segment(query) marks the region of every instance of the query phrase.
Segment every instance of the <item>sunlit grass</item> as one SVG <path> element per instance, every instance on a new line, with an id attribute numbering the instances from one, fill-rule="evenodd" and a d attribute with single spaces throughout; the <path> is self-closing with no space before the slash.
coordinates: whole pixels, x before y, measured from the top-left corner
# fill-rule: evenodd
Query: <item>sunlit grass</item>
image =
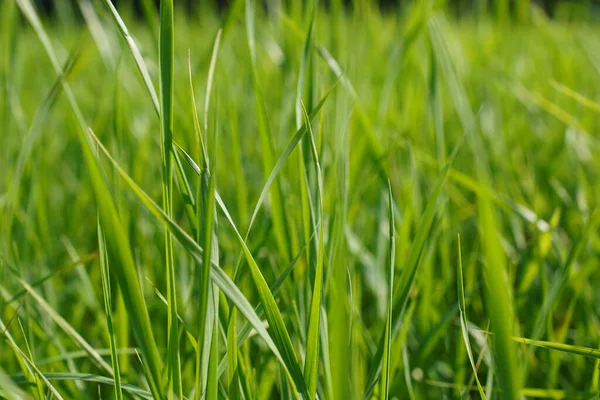
<path id="1" fill-rule="evenodd" d="M 249 399 L 538 398 L 593 398 L 598 396 L 599 378 L 597 266 L 599 210 L 597 185 L 600 71 L 600 37 L 594 24 L 549 20 L 539 9 L 523 1 L 510 17 L 509 1 L 458 19 L 450 10 L 424 2 L 384 12 L 363 0 L 344 10 L 340 3 L 292 2 L 289 7 L 263 7 L 251 0 L 236 0 L 221 14 L 207 6 L 192 14 L 165 0 L 157 10 L 146 0 L 139 18 L 128 7 L 115 8 L 109 0 L 61 3 L 54 18 L 42 18 L 30 0 L 0 1 L 2 45 L 0 59 L 0 398 L 112 398 Z"/>

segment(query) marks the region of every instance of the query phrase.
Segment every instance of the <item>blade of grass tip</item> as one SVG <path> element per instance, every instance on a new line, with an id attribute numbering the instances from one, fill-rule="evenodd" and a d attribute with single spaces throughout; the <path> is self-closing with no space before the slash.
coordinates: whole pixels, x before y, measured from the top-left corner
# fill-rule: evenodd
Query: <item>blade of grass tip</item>
<path id="1" fill-rule="evenodd" d="M 194 259 L 197 263 L 202 264 L 202 259 L 203 249 L 152 200 L 131 178 L 118 164 L 90 129 L 90 136 L 98 145 L 99 150 L 107 157 L 110 162 L 132 191 L 145 207 L 159 222 L 167 224 L 170 228 L 171 232 L 184 248 Z M 211 278 L 240 311 L 266 343 L 277 358 L 284 367 L 286 373 L 291 378 L 287 365 L 274 342 L 256 313 L 242 293 L 227 275 L 213 260 L 211 263 Z M 222 210 L 229 216 L 228 211 L 217 192 L 215 192 L 215 196 L 217 203 Z M 236 232 L 237 228 L 233 225 Z"/>
<path id="2" fill-rule="evenodd" d="M 304 374 L 310 399 L 315 399 L 316 394 L 318 371 L 319 347 L 319 338 L 323 273 L 324 254 L 323 223 L 323 212 L 322 201 L 323 191 L 322 174 L 312 128 L 308 114 L 303 104 L 301 104 L 305 123 L 308 129 L 313 159 L 317 176 L 318 229 L 316 263 L 314 283 L 312 299 L 310 308 L 307 343 L 307 351 L 305 363 Z"/>
<path id="3" fill-rule="evenodd" d="M 158 115 L 160 109 L 159 100 L 147 67 L 143 59 L 143 57 L 133 38 L 129 33 L 127 27 L 115 7 L 110 0 L 102 0 L 109 11 L 120 33 L 125 40 L 128 46 L 136 64 L 139 70 Z"/>
<path id="4" fill-rule="evenodd" d="M 400 276 L 399 282 L 394 289 L 393 294 L 393 302 L 392 335 L 395 335 L 401 325 L 411 289 L 416 277 L 429 233 L 431 229 L 438 207 L 438 199 L 442 191 L 451 163 L 451 162 L 443 168 L 429 197 L 428 202 L 418 227 L 414 241 L 411 247 L 411 251 Z M 369 398 L 381 372 L 385 337 L 381 336 L 374 361 L 363 398 Z"/>
<path id="5" fill-rule="evenodd" d="M 469 333 L 467 328 L 468 326 L 468 322 L 466 314 L 466 307 L 464 289 L 463 277 L 462 254 L 461 250 L 460 233 L 458 236 L 458 252 L 457 275 L 458 304 L 460 321 L 462 334 L 468 356 L 470 362 L 481 399 L 485 400 L 486 398 L 484 391 L 479 380 L 470 344 Z"/>
<path id="6" fill-rule="evenodd" d="M 393 299 L 395 256 L 395 228 L 393 206 L 393 198 L 392 193 L 391 184 L 388 180 L 389 215 L 388 219 L 389 223 L 389 264 L 388 307 L 384 333 L 384 347 L 382 363 L 382 368 L 380 394 L 380 398 L 384 400 L 388 400 L 389 396 L 390 376 L 391 358 L 392 336 Z"/>
<path id="7" fill-rule="evenodd" d="M 202 165 L 205 165 L 208 159 L 208 157 L 203 137 L 201 130 L 200 125 L 195 98 L 192 73 L 191 56 L 191 50 L 188 49 L 188 70 L 190 90 L 191 104 L 194 126 L 195 136 L 197 140 L 196 156 L 198 160 L 202 160 Z M 174 145 L 180 150 L 184 151 L 178 144 L 174 143 Z M 184 156 L 190 157 L 184 152 Z"/>
<path id="8" fill-rule="evenodd" d="M 307 127 L 305 123 L 292 137 L 274 166 L 262 189 L 253 211 L 245 238 L 245 241 L 247 241 L 252 227 L 256 218 L 273 182 L 288 158 L 298 143 L 307 132 Z M 313 121 L 319 113 L 328 98 L 337 86 L 337 80 L 321 99 L 309 116 L 310 121 Z M 181 153 L 186 161 L 198 175 L 202 175 L 202 170 L 189 154 L 179 145 L 174 142 L 174 148 Z M 219 197 L 218 192 L 215 196 Z"/>
<path id="9" fill-rule="evenodd" d="M 156 114 L 160 119 L 161 107 L 157 93 L 149 73 L 148 68 L 142 56 L 140 51 L 131 35 L 129 33 L 127 27 L 114 6 L 110 0 L 103 0 L 111 15 L 120 33 L 125 40 L 137 66 L 146 88 L 151 98 L 155 109 Z M 178 181 L 178 188 L 184 198 L 191 198 L 191 190 L 183 172 L 182 165 L 179 159 L 179 155 L 175 150 L 173 153 Z M 195 222 L 187 207 L 186 209 L 191 226 L 195 228 Z M 155 26 L 150 20 L 153 29 Z"/>
<path id="10" fill-rule="evenodd" d="M 299 129 L 298 129 L 275 164 L 266 181 L 260 194 L 252 214 L 246 236 L 247 237 L 267 194 L 268 194 L 271 186 L 285 162 L 298 143 L 307 132 L 307 125 L 305 124 Z M 309 120 L 313 121 L 320 111 L 329 96 L 337 86 L 337 80 L 320 100 L 320 101 L 310 115 Z"/>
<path id="11" fill-rule="evenodd" d="M 271 186 L 285 162 L 304 135 L 307 131 L 306 123 L 300 128 L 298 129 L 275 164 L 268 178 L 265 183 L 254 208 L 252 216 L 248 225 L 244 241 L 247 241 L 251 231 L 253 224 L 263 202 L 269 192 Z M 329 96 L 337 86 L 338 81 L 336 81 L 321 99 L 315 108 L 311 113 L 309 119 L 312 121 L 318 114 Z M 239 256 L 236 265 L 234 275 L 236 280 L 241 270 L 241 263 L 243 255 L 243 250 Z M 200 174 L 200 169 L 188 155 L 186 159 L 197 173 Z"/>
<path id="12" fill-rule="evenodd" d="M 581 346 L 571 345 L 553 342 L 549 341 L 535 340 L 521 337 L 517 337 L 513 336 L 512 339 L 513 341 L 527 345 L 545 348 L 549 350 L 557 351 L 570 354 L 577 355 L 597 360 L 600 359 L 600 350 L 592 348 Z"/>
<path id="13" fill-rule="evenodd" d="M 89 29 L 91 35 L 107 68 L 114 69 L 116 65 L 116 61 L 115 54 L 111 45 L 113 42 L 112 38 L 107 35 L 95 9 L 94 6 L 90 0 L 78 0 L 77 2 L 82 15 Z"/>
<path id="14" fill-rule="evenodd" d="M 114 394 L 116 400 L 122 400 L 123 398 L 118 354 L 113 326 L 111 294 L 108 254 L 105 241 L 104 235 L 99 218 L 98 217 L 97 225 L 101 272 L 102 283 L 104 302 L 111 355 L 111 359 L 114 379 Z"/>
<path id="15" fill-rule="evenodd" d="M 219 49 L 222 35 L 222 29 L 219 29 L 216 36 L 213 47 L 209 69 L 207 81 L 207 87 L 205 96 L 204 113 L 204 133 L 208 135 L 208 114 L 209 110 L 213 84 L 214 76 L 215 69 L 218 56 Z"/>
<path id="16" fill-rule="evenodd" d="M 111 195 L 97 164 L 93 147 L 89 137 L 86 133 L 87 125 L 73 94 L 67 82 L 63 80 L 62 85 L 69 104 L 79 124 L 79 128 L 77 132 L 95 196 L 100 216 L 106 234 L 108 249 L 121 261 L 121 268 L 113 269 L 120 285 L 133 330 L 142 354 L 147 373 L 146 377 L 152 393 L 157 399 L 161 399 L 163 395 L 161 373 L 161 364 L 139 281 L 137 272 L 129 246 L 129 240 L 121 224 Z M 63 74 L 52 44 L 44 29 L 36 12 L 29 0 L 17 0 L 18 6 L 35 31 L 47 54 L 57 75 Z"/>
<path id="17" fill-rule="evenodd" d="M 162 173 L 162 203 L 163 209 L 168 217 L 172 217 L 172 193 L 173 189 L 171 156 L 172 146 L 173 114 L 174 54 L 174 29 L 173 0 L 163 0 L 160 4 L 159 69 L 160 105 L 160 122 Z M 165 224 L 164 230 L 165 236 L 165 262 L 167 285 L 167 299 L 169 303 L 167 315 L 168 334 L 167 357 L 167 373 L 169 385 L 169 396 L 173 393 L 181 399 L 183 395 L 181 369 L 181 363 L 179 351 L 179 332 L 177 316 L 177 294 L 173 243 L 170 231 Z"/>

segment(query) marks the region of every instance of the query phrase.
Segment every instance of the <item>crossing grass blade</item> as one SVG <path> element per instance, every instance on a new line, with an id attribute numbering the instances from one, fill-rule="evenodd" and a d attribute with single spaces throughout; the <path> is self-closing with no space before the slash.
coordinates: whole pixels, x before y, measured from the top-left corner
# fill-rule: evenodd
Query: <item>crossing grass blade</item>
<path id="1" fill-rule="evenodd" d="M 81 347 L 82 350 L 86 351 L 91 359 L 102 369 L 106 372 L 112 375 L 113 374 L 113 370 L 87 341 L 62 317 L 44 300 L 42 296 L 37 293 L 27 282 L 19 279 L 21 283 L 28 293 L 40 306 L 56 323 L 67 335 L 71 337 L 76 344 Z"/>
<path id="2" fill-rule="evenodd" d="M 117 10 L 110 0 L 102 0 L 109 11 L 120 33 L 126 42 L 131 53 L 143 79 L 146 88 L 150 96 L 157 114 L 158 114 L 160 109 L 159 100 L 147 67 L 142 55 L 133 38 L 130 34 L 127 27 L 121 17 Z"/>
<path id="3" fill-rule="evenodd" d="M 90 136 L 97 142 L 99 150 L 105 155 L 133 193 L 159 222 L 166 224 L 173 235 L 198 264 L 202 264 L 204 250 L 178 225 L 164 213 L 162 209 L 136 184 L 118 164 L 90 129 Z M 246 318 L 257 332 L 263 339 L 277 358 L 285 368 L 287 374 L 291 377 L 290 372 L 286 369 L 290 360 L 281 355 L 278 348 L 251 306 L 239 289 L 218 265 L 213 260 L 210 265 L 211 271 L 211 278 Z M 220 196 L 215 192 L 216 201 L 234 228 L 235 232 L 239 235 Z M 295 368 L 299 370 L 297 362 Z M 274 300 L 271 293 L 272 304 Z M 248 250 L 244 243 L 243 247 Z M 270 320 L 268 325 L 272 326 Z"/>
<path id="4" fill-rule="evenodd" d="M 306 394 L 306 385 L 288 332 L 276 302 L 256 262 L 231 217 L 222 203 L 221 199 L 217 197 L 217 202 L 221 204 L 221 209 L 235 233 L 242 248 L 254 282 L 264 307 L 269 326 L 274 335 L 274 340 L 289 371 L 290 377 L 290 383 L 294 390 L 302 394 Z"/>
<path id="5" fill-rule="evenodd" d="M 67 82 L 63 80 L 62 85 L 70 107 L 78 122 L 78 136 L 97 202 L 100 219 L 105 231 L 109 252 L 121 261 L 121 268 L 113 269 L 123 293 L 123 298 L 131 320 L 131 326 L 137 339 L 148 374 L 147 378 L 152 394 L 157 398 L 162 398 L 162 391 L 161 365 L 156 344 L 138 278 L 137 271 L 129 247 L 129 241 L 121 225 L 110 193 L 96 163 L 93 148 L 89 138 L 86 133 L 87 125 L 83 116 Z M 18 5 L 24 15 L 34 29 L 48 56 L 57 75 L 64 75 L 50 40 L 44 29 L 38 16 L 29 0 L 19 0 Z"/>
<path id="6" fill-rule="evenodd" d="M 109 338 L 111 360 L 114 380 L 114 395 L 116 400 L 122 400 L 123 398 L 121 383 L 121 374 L 119 366 L 119 361 L 113 323 L 110 279 L 108 253 L 106 248 L 106 244 L 103 231 L 99 219 L 97 224 L 98 230 L 99 254 L 100 259 L 102 283 L 104 302 L 104 306 L 106 315 L 107 327 L 107 331 Z"/>

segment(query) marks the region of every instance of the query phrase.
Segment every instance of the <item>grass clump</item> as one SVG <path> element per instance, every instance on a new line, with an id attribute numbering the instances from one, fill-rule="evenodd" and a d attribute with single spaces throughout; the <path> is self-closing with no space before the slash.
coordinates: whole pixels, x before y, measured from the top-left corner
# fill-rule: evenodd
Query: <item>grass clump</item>
<path id="1" fill-rule="evenodd" d="M 384 12 L 366 0 L 349 7 L 313 2 L 263 7 L 251 0 L 236 0 L 222 13 L 206 5 L 195 15 L 162 0 L 158 11 L 144 1 L 143 18 L 109 1 L 62 3 L 54 17 L 41 18 L 31 0 L 1 1 L 0 128 L 3 132 L 0 174 L 0 398 L 312 399 L 429 398 L 595 398 L 598 394 L 597 252 L 599 216 L 597 207 L 598 51 L 600 40 L 592 23 L 550 20 L 534 5 L 520 6 L 514 22 L 500 5 L 495 17 L 482 12 L 460 18 L 445 6 L 420 2 Z"/>

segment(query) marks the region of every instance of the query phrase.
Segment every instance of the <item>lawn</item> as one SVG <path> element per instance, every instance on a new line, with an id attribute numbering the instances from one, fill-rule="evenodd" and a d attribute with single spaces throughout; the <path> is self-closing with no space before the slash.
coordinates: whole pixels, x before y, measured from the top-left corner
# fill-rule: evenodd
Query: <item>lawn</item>
<path id="1" fill-rule="evenodd" d="M 366 0 L 342 7 L 341 2 L 261 2 L 234 0 L 225 11 L 205 4 L 191 11 L 162 0 L 160 8 L 113 7 L 109 0 L 59 1 L 52 17 L 38 12 L 30 0 L 3 0 L 0 9 L 0 399 L 261 399 L 598 398 L 600 378 L 600 257 L 598 194 L 600 190 L 600 36 L 596 23 L 557 15 L 553 20 L 533 4 L 518 8 L 517 17 L 482 9 L 459 15 L 444 2 L 421 1 L 383 10 Z"/>

